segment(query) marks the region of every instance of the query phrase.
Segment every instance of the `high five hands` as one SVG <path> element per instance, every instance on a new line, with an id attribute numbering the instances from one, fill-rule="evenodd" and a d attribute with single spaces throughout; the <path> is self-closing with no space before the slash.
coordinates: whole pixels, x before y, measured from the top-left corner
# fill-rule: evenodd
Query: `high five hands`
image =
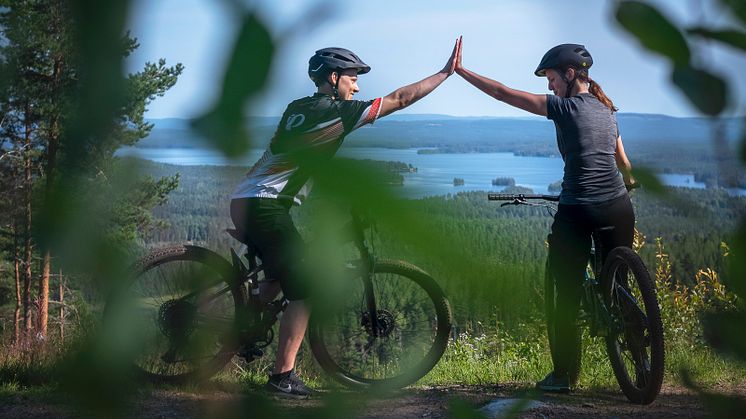
<path id="1" fill-rule="evenodd" d="M 451 55 L 448 61 L 445 66 L 441 71 L 441 73 L 445 73 L 448 77 L 449 76 L 458 71 L 458 66 L 461 60 L 461 45 L 462 37 L 460 36 L 456 41 Z"/>
<path id="2" fill-rule="evenodd" d="M 457 45 L 456 58 L 455 62 L 454 71 L 460 75 L 462 75 L 464 68 L 462 64 L 462 36 L 458 37 Z"/>

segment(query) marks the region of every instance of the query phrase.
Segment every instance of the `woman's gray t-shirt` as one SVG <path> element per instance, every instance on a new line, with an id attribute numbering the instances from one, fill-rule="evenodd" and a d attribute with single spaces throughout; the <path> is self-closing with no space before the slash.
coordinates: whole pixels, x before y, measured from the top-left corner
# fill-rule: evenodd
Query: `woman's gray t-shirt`
<path id="1" fill-rule="evenodd" d="M 594 96 L 586 93 L 569 98 L 562 98 L 555 95 L 547 95 L 547 118 L 555 122 L 557 141 L 560 153 L 565 163 L 560 204 L 593 204 L 609 201 L 625 194 L 626 190 L 615 161 L 616 140 L 619 135 L 615 114 Z"/>

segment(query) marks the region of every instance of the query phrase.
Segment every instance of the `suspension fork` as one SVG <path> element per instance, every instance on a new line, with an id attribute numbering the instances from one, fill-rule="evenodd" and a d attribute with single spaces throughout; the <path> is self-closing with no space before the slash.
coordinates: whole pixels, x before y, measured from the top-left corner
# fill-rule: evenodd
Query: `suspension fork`
<path id="1" fill-rule="evenodd" d="M 374 259 L 366 244 L 365 236 L 361 221 L 354 212 L 352 221 L 354 236 L 354 242 L 361 256 L 361 263 L 364 268 L 362 277 L 364 288 L 365 301 L 369 323 L 373 337 L 378 337 L 379 331 L 378 323 L 377 308 L 373 285 L 373 278 L 375 267 Z"/>
<path id="2" fill-rule="evenodd" d="M 371 330 L 374 337 L 378 337 L 378 327 L 377 310 L 373 287 L 372 282 L 372 272 L 369 272 L 364 279 L 364 287 L 366 304 Z"/>

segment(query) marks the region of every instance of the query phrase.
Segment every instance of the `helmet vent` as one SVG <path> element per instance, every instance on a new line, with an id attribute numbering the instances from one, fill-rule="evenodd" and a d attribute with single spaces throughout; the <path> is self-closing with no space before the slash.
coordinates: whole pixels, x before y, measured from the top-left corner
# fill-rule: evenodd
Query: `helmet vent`
<path id="1" fill-rule="evenodd" d="M 347 62 L 354 62 L 354 61 L 342 55 L 330 52 L 322 54 L 322 55 L 328 57 L 332 57 L 339 60 Z"/>

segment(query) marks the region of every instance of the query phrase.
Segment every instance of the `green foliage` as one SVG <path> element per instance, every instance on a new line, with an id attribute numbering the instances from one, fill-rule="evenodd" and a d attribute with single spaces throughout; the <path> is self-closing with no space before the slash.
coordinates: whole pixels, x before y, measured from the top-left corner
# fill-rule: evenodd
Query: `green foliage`
<path id="1" fill-rule="evenodd" d="M 703 27 L 696 27 L 686 30 L 690 34 L 695 35 L 709 39 L 715 40 L 739 49 L 746 51 L 746 33 L 733 29 L 713 30 Z"/>
<path id="2" fill-rule="evenodd" d="M 246 151 L 250 146 L 250 142 L 242 122 L 243 118 L 244 105 L 252 96 L 257 94 L 266 82 L 270 70 L 275 48 L 269 32 L 262 21 L 252 13 L 248 13 L 244 17 L 223 82 L 222 92 L 219 100 L 210 111 L 193 122 L 193 127 L 211 140 L 216 148 L 222 151 L 228 156 L 236 156 Z"/>
<path id="3" fill-rule="evenodd" d="M 70 3 L 71 11 L 58 38 L 70 42 L 63 51 L 72 67 L 61 88 L 48 94 L 64 112 L 60 116 L 62 152 L 59 170 L 66 175 L 53 184 L 49 197 L 54 205 L 44 208 L 42 233 L 60 249 L 60 257 L 90 278 L 112 281 L 122 280 L 126 258 L 112 238 L 133 239 L 132 230 L 152 224 L 146 208 L 163 201 L 171 190 L 170 200 L 155 212 L 171 224 L 168 229 L 150 231 L 150 241 L 200 241 L 225 252 L 231 244 L 221 230 L 227 226 L 227 194 L 242 168 L 194 168 L 179 187 L 172 168 L 160 166 L 154 171 L 169 172 L 143 181 L 126 182 L 109 163 L 111 151 L 145 136 L 151 127 L 140 118 L 148 102 L 172 86 L 181 71 L 180 66 L 168 68 L 163 61 L 127 78 L 122 77 L 122 60 L 137 43 L 123 34 L 128 0 L 109 2 L 78 0 Z M 460 335 L 446 356 L 442 368 L 491 371 L 489 376 L 472 375 L 484 380 L 502 376 L 533 380 L 549 367 L 538 317 L 540 296 L 537 290 L 545 256 L 543 239 L 550 221 L 538 211 L 499 210 L 487 204 L 481 194 L 467 194 L 409 202 L 395 199 L 395 195 L 372 180 L 369 170 L 344 161 L 334 161 L 319 170 L 319 190 L 344 202 L 370 208 L 380 223 L 379 254 L 410 260 L 428 270 L 453 298 L 457 321 L 469 333 Z M 212 110 L 193 124 L 227 154 L 235 154 L 249 146 L 240 118 L 245 104 L 265 85 L 276 47 L 265 24 L 255 14 L 240 9 L 244 20 L 225 73 L 222 96 Z M 125 375 L 133 343 L 126 341 L 127 319 L 114 319 L 117 326 L 104 330 L 72 354 L 63 366 L 65 387 L 95 416 L 117 415 L 131 384 Z M 727 101 L 719 79 L 690 65 L 691 53 L 679 30 L 668 23 L 662 15 L 639 2 L 622 2 L 618 16 L 647 46 L 671 58 L 676 65 L 674 79 L 688 89 L 687 94 L 706 114 L 718 114 Z M 689 208 L 670 208 L 653 203 L 642 211 L 656 211 L 660 218 L 639 221 L 645 232 L 664 228 L 688 249 L 674 256 L 688 259 L 679 269 L 674 260 L 670 271 L 678 284 L 693 280 L 684 273 L 714 265 L 700 263 L 708 257 L 702 243 L 721 243 L 724 229 L 734 222 L 730 210 L 716 205 L 732 202 L 705 191 L 701 211 L 725 221 L 715 229 L 704 223 L 693 224 L 687 218 L 693 211 Z M 24 78 L 20 84 L 9 83 L 3 66 L 3 106 L 15 106 L 16 114 L 2 110 L 10 119 L 3 134 L 26 156 L 34 147 L 20 145 L 25 127 L 41 128 L 40 116 L 24 110 L 18 95 L 39 99 L 40 86 Z M 732 241 L 735 265 L 727 283 L 743 297 L 743 231 Z M 598 366 L 603 358 L 596 345 L 586 351 L 589 382 L 612 375 Z M 3 2 L 4 12 L 32 6 L 27 16 L 38 17 L 47 9 L 42 1 Z M 254 397 L 247 399 L 246 412 L 261 414 L 273 409 L 272 404 Z M 2 27 L 43 33 L 47 28 L 40 19 Z M 332 399 L 318 415 L 344 414 L 345 400 Z M 495 327 L 481 331 L 463 326 L 495 314 Z M 39 43 L 4 44 L 11 53 L 32 50 Z M 743 19 L 742 3 L 730 0 L 727 4 Z M 18 63 L 29 57 L 18 53 L 2 63 Z M 39 363 L 33 359 L 19 364 L 30 372 Z M 508 366 L 501 372 L 488 369 L 487 364 Z M 298 213 L 298 219 L 313 220 L 310 214 Z M 222 173 L 219 177 L 203 176 L 213 170 Z M 306 233 L 311 233 L 310 224 L 302 224 Z"/>
<path id="4" fill-rule="evenodd" d="M 717 115 L 725 109 L 728 101 L 728 92 L 726 82 L 721 78 L 714 75 L 707 71 L 689 66 L 677 66 L 674 70 L 672 76 L 673 81 L 683 92 L 689 99 L 694 104 L 698 107 L 700 111 L 708 115 Z"/>
<path id="5" fill-rule="evenodd" d="M 699 270 L 695 276 L 695 282 L 691 285 L 675 281 L 671 272 L 671 264 L 661 239 L 657 238 L 655 243 L 656 271 L 655 279 L 664 327 L 664 332 L 667 342 L 690 349 L 698 348 L 704 346 L 704 334 L 702 318 L 712 311 L 732 311 L 736 309 L 737 297 L 725 287 L 720 280 L 717 272 L 709 268 Z"/>
<path id="6" fill-rule="evenodd" d="M 746 320 L 746 308 L 742 303 L 734 304 L 736 298 L 743 300 L 746 296 L 746 272 L 743 255 L 746 251 L 746 231 L 742 214 L 740 224 L 733 237 L 729 284 L 735 296 L 722 292 L 716 274 L 710 271 L 703 272 L 694 288 L 687 292 L 664 290 L 662 300 L 664 304 L 673 293 L 673 302 L 668 301 L 669 309 L 682 309 L 677 305 L 683 298 L 689 307 L 682 314 L 689 320 L 693 311 L 704 317 L 704 331 L 693 336 L 705 336 L 712 346 L 741 360 L 746 360 L 746 338 L 741 331 Z M 729 87 L 726 81 L 683 60 L 681 56 L 669 56 L 676 64 L 671 78 L 693 105 L 706 115 L 718 116 L 727 108 Z M 677 50 L 681 44 L 681 39 L 668 39 L 659 45 L 653 40 L 655 33 L 632 29 L 628 23 L 636 18 L 643 18 L 645 14 L 659 14 L 653 7 L 634 2 L 626 1 L 619 4 L 617 11 L 617 19 L 625 28 L 636 36 L 646 48 L 665 54 L 661 49 L 670 48 Z M 740 20 L 740 28 L 722 30 L 700 27 L 689 29 L 688 34 L 716 40 L 744 51 L 746 42 L 746 3 L 738 0 L 721 0 L 721 4 Z M 682 375 L 684 382 L 700 394 L 705 401 L 710 404 L 711 412 L 717 416 L 727 417 L 742 412 L 746 402 L 741 398 L 709 393 L 698 388 L 684 369 Z M 715 133 L 713 143 L 717 148 L 725 142 L 722 133 Z M 721 161 L 720 170 L 726 173 L 730 171 L 723 156 L 715 156 Z M 660 25 L 668 28 L 672 26 L 665 18 L 661 18 Z M 712 307 L 704 314 L 700 308 L 703 304 Z M 746 136 L 741 137 L 741 151 L 746 143 Z"/>
<path id="7" fill-rule="evenodd" d="M 678 28 L 671 23 L 655 8 L 643 2 L 635 1 L 622 1 L 616 9 L 616 19 L 627 31 L 636 36 L 644 47 L 668 58 L 677 66 L 684 66 L 688 64 L 691 56 L 690 50 L 686 40 Z"/>
<path id="8" fill-rule="evenodd" d="M 746 23 L 746 4 L 739 0 L 720 0 L 720 3 L 725 7 L 727 7 L 734 16 L 741 20 L 742 23 Z"/>
<path id="9" fill-rule="evenodd" d="M 640 1 L 621 1 L 618 6 L 616 12 L 616 19 L 625 29 L 636 37 L 645 48 L 662 55 L 671 60 L 673 64 L 672 80 L 701 112 L 707 115 L 714 116 L 719 115 L 725 108 L 728 102 L 726 82 L 719 77 L 702 68 L 698 68 L 692 64 L 692 56 L 687 42 L 681 30 L 673 24 L 654 7 Z"/>

